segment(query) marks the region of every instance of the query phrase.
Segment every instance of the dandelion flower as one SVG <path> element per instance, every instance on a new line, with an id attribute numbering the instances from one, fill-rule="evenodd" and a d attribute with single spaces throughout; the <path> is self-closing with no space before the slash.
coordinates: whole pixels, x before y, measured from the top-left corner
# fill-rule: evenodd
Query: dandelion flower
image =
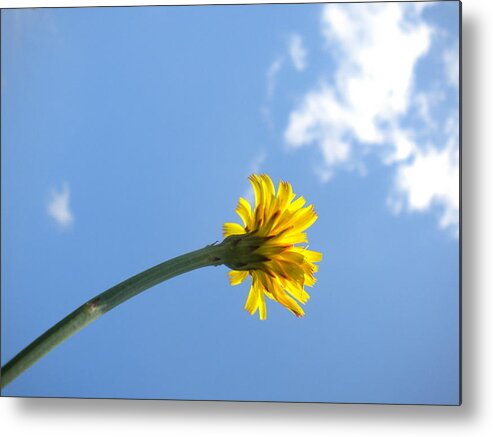
<path id="1" fill-rule="evenodd" d="M 225 264 L 232 269 L 229 273 L 230 285 L 237 285 L 243 282 L 247 276 L 251 276 L 252 282 L 244 308 L 252 315 L 258 310 L 260 319 L 266 319 L 266 297 L 278 302 L 299 317 L 303 316 L 304 312 L 298 302 L 305 304 L 309 298 L 304 286 L 313 286 L 316 282 L 314 275 L 318 268 L 315 263 L 321 261 L 323 254 L 308 249 L 305 230 L 316 221 L 317 215 L 312 205 L 305 206 L 306 200 L 301 196 L 296 199 L 291 186 L 288 182 L 280 181 L 277 190 L 269 176 L 265 174 L 259 175 L 252 174 L 249 178 L 254 190 L 255 204 L 253 209 L 248 201 L 240 197 L 236 210 L 244 225 L 226 222 L 223 226 L 223 235 L 231 240 L 234 254 Z"/>
<path id="2" fill-rule="evenodd" d="M 107 312 L 149 288 L 174 277 L 202 267 L 225 265 L 232 269 L 229 273 L 231 285 L 241 284 L 249 274 L 252 281 L 245 308 L 252 315 L 258 310 L 260 319 L 266 319 L 265 296 L 278 302 L 299 317 L 305 314 L 298 302 L 305 304 L 309 297 L 304 287 L 315 285 L 314 273 L 318 270 L 315 263 L 321 261 L 322 254 L 308 249 L 305 230 L 313 224 L 317 217 L 312 205 L 305 207 L 305 198 L 295 196 L 289 183 L 280 181 L 277 192 L 269 175 L 250 175 L 255 195 L 255 208 L 246 199 L 240 198 L 236 211 L 244 224 L 228 223 L 223 224 L 224 241 L 170 259 L 133 276 L 97 295 L 73 311 L 23 349 L 0 369 L 2 375 L 0 387 L 4 387 L 58 345 Z"/>

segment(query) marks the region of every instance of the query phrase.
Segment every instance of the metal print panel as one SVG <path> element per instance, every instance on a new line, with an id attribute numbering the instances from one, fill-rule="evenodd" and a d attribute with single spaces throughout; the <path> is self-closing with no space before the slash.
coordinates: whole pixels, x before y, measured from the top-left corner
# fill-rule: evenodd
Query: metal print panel
<path id="1" fill-rule="evenodd" d="M 2 396 L 460 405 L 460 390 L 460 2 L 435 2 L 73 8 L 7 9 L 1 10 L 2 74 L 2 248 L 1 338 Z"/>

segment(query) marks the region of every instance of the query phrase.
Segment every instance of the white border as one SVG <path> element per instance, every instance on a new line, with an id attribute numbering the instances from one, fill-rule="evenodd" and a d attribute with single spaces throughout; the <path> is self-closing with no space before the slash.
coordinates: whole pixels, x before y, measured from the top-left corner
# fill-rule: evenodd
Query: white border
<path id="1" fill-rule="evenodd" d="M 463 405 L 458 407 L 292 404 L 202 402 L 37 399 L 0 399 L 0 429 L 3 435 L 10 437 L 40 435 L 71 437 L 106 434 L 121 437 L 138 435 L 181 436 L 195 435 L 220 437 L 225 436 L 343 436 L 347 435 L 410 436 L 420 435 L 475 436 L 489 435 L 493 426 L 493 340 L 493 282 L 492 278 L 493 246 L 492 232 L 493 216 L 493 157 L 492 94 L 493 60 L 491 49 L 493 41 L 492 3 L 481 0 L 463 0 L 463 112 L 462 173 L 463 337 Z M 56 1 L 0 0 L 0 7 L 15 7 L 117 5 L 187 4 L 191 2 L 176 0 L 172 2 L 134 1 Z M 209 2 L 196 0 L 195 5 Z M 240 3 L 217 1 L 213 3 Z"/>

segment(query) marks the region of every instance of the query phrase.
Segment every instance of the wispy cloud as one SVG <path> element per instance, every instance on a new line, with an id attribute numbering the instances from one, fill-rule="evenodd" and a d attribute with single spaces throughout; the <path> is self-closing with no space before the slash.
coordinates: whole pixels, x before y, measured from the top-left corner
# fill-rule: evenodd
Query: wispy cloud
<path id="1" fill-rule="evenodd" d="M 274 122 L 273 118 L 270 104 L 274 96 L 275 91 L 277 83 L 277 78 L 279 73 L 282 68 L 284 61 L 283 57 L 277 57 L 269 66 L 267 70 L 266 77 L 266 85 L 267 89 L 266 98 L 266 102 L 261 106 L 260 111 L 262 117 L 267 124 L 269 130 L 273 131 L 274 127 Z"/>
<path id="2" fill-rule="evenodd" d="M 298 71 L 302 71 L 306 68 L 307 64 L 307 52 L 303 44 L 303 41 L 301 36 L 297 34 L 293 34 L 289 41 L 288 50 L 290 58 L 294 66 Z"/>
<path id="3" fill-rule="evenodd" d="M 267 155 L 265 151 L 260 151 L 252 160 L 248 168 L 248 173 L 249 175 L 253 173 L 259 173 L 261 169 L 261 168 L 265 161 L 267 157 Z"/>
<path id="4" fill-rule="evenodd" d="M 261 171 L 262 165 L 266 162 L 267 155 L 265 151 L 260 151 L 257 155 L 256 154 L 250 163 L 247 172 L 249 176 L 254 173 L 259 174 Z M 254 199 L 254 195 L 253 190 L 250 183 L 245 190 L 242 197 L 249 201 L 249 202 L 253 203 Z"/>
<path id="5" fill-rule="evenodd" d="M 271 105 L 277 85 L 278 80 L 278 76 L 286 61 L 286 58 L 290 59 L 294 66 L 299 71 L 306 69 L 306 49 L 304 48 L 301 36 L 297 34 L 292 34 L 287 45 L 287 55 L 284 53 L 275 57 L 269 66 L 266 73 L 266 102 L 261 106 L 260 111 L 262 117 L 267 124 L 270 131 L 274 131 L 274 121 L 272 115 Z"/>
<path id="6" fill-rule="evenodd" d="M 456 226 L 458 214 L 458 132 L 446 132 L 442 125 L 443 144 L 433 143 L 431 138 L 417 140 L 417 131 L 403 121 L 412 112 L 417 114 L 430 133 L 436 126 L 431 111 L 444 96 L 441 89 L 416 91 L 416 65 L 429 51 L 435 31 L 421 16 L 422 8 L 416 3 L 360 4 L 331 4 L 324 7 L 321 20 L 323 36 L 326 48 L 336 63 L 332 81 L 328 84 L 325 73 L 305 95 L 291 113 L 284 137 L 288 147 L 299 148 L 313 145 L 319 148 L 324 159 L 314 170 L 323 182 L 327 182 L 339 168 L 365 173 L 365 161 L 370 154 L 377 155 L 383 164 L 396 167 L 396 176 L 389 203 L 394 211 L 426 211 L 438 203 L 443 211 L 439 223 L 442 228 Z M 457 86 L 458 50 L 452 49 L 444 52 L 443 59 L 449 85 Z"/>
<path id="7" fill-rule="evenodd" d="M 276 58 L 269 67 L 267 71 L 267 95 L 269 99 L 273 96 L 275 89 L 277 81 L 277 77 L 280 70 L 283 64 L 283 58 Z"/>
<path id="8" fill-rule="evenodd" d="M 60 42 L 60 30 L 53 15 L 46 10 L 41 8 L 24 8 L 20 9 L 4 10 L 6 19 L 11 20 L 11 33 L 9 36 L 9 42 L 17 44 L 23 41 L 38 44 L 40 39 L 49 38 L 52 44 Z"/>
<path id="9" fill-rule="evenodd" d="M 50 199 L 47 206 L 47 214 L 63 229 L 67 229 L 71 227 L 73 223 L 74 219 L 73 214 L 70 208 L 69 201 L 70 203 L 70 190 L 68 184 L 64 183 L 60 191 L 53 188 Z"/>
<path id="10" fill-rule="evenodd" d="M 443 60 L 445 67 L 446 75 L 450 85 L 458 88 L 459 80 L 459 54 L 458 43 L 444 51 L 443 56 Z"/>

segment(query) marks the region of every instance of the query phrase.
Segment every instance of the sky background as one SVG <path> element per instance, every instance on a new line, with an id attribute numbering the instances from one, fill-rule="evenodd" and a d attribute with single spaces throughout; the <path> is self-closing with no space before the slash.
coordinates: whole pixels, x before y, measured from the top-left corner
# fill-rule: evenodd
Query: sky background
<path id="1" fill-rule="evenodd" d="M 457 2 L 395 4 L 285 5 L 2 10 L 2 180 L 2 364 L 76 307 L 113 285 L 157 263 L 221 239 L 221 224 L 237 220 L 234 210 L 239 195 L 251 197 L 247 176 L 256 171 L 287 181 L 316 208 L 320 219 L 309 230 L 310 248 L 325 253 L 302 320 L 269 300 L 265 322 L 243 310 L 249 285 L 229 286 L 226 267 L 200 269 L 156 286 L 109 313 L 55 349 L 2 391 L 3 395 L 187 399 L 458 404 L 459 397 L 459 273 L 458 50 L 459 6 Z"/>

